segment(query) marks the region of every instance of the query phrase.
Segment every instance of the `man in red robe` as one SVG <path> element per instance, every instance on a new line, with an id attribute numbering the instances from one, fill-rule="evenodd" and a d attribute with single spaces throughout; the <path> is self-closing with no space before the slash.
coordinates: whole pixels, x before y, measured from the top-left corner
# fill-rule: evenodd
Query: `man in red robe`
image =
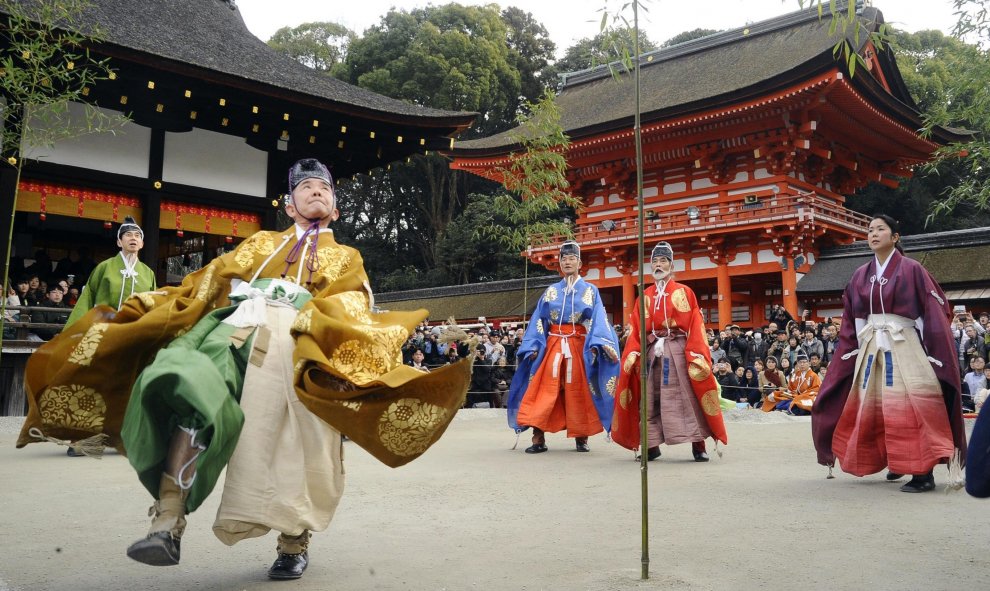
<path id="1" fill-rule="evenodd" d="M 702 317 L 694 292 L 687 286 L 673 280 L 673 250 L 666 241 L 655 245 L 651 258 L 655 284 L 645 289 L 647 362 L 648 459 L 653 460 L 660 456 L 659 445 L 691 442 L 694 459 L 700 462 L 708 462 L 705 441 L 709 436 L 725 444 L 727 439 L 719 401 L 718 384 L 712 373 L 711 358 Z M 630 320 L 632 330 L 624 349 L 612 427 L 612 439 L 627 449 L 636 450 L 640 445 L 640 372 L 641 336 L 639 313 L 640 302 L 637 297 Z"/>

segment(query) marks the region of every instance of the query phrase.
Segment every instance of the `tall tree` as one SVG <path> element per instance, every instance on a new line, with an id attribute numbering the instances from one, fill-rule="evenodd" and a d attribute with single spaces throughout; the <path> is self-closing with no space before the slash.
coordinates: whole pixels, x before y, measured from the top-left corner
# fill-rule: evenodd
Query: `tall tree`
<path id="1" fill-rule="evenodd" d="M 307 66 L 340 77 L 343 73 L 343 64 L 346 58 L 349 46 L 356 37 L 353 31 L 342 25 L 332 22 L 310 22 L 294 27 L 285 27 L 278 29 L 267 42 L 272 48 L 293 58 Z"/>
<path id="2" fill-rule="evenodd" d="M 556 47 L 543 24 L 535 20 L 532 14 L 515 7 L 510 7 L 503 10 L 501 14 L 503 20 L 508 28 L 507 44 L 510 50 L 509 57 L 510 61 L 520 74 L 521 80 L 521 95 L 525 100 L 534 101 L 540 97 L 545 89 L 556 85 L 555 77 L 548 78 L 547 68 L 554 59 Z"/>
<path id="3" fill-rule="evenodd" d="M 435 108 L 476 111 L 482 114 L 471 133 L 475 137 L 485 136 L 506 128 L 512 121 L 519 103 L 521 74 L 511 61 L 508 43 L 509 31 L 495 5 L 481 6 L 464 6 L 453 3 L 440 6 L 429 6 L 408 12 L 392 9 L 382 18 L 381 23 L 366 30 L 363 36 L 351 44 L 346 63 L 346 76 L 349 81 L 379 93 Z"/>

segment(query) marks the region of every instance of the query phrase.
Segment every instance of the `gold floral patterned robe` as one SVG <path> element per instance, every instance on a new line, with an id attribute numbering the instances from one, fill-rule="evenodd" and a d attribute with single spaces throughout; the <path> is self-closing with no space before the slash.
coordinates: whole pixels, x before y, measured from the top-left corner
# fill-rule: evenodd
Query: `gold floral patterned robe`
<path id="1" fill-rule="evenodd" d="M 415 459 L 439 438 L 461 405 L 470 381 L 470 360 L 426 374 L 402 364 L 400 348 L 414 327 L 427 317 L 427 311 L 373 313 L 370 288 L 359 252 L 335 242 L 331 232 L 320 232 L 317 247 L 318 265 L 307 288 L 314 297 L 301 308 L 291 329 L 296 343 L 293 359 L 297 395 L 307 408 L 387 465 L 395 467 Z M 45 436 L 76 441 L 102 432 L 110 437 L 110 444 L 121 448 L 120 430 L 131 389 L 138 375 L 163 347 L 186 332 L 211 311 L 228 305 L 232 279 L 249 281 L 275 249 L 283 248 L 261 271 L 260 278 L 278 278 L 285 270 L 285 257 L 298 239 L 294 227 L 280 233 L 260 231 L 229 252 L 186 277 L 180 286 L 133 295 L 118 311 L 100 305 L 36 352 L 28 362 L 26 380 L 30 410 L 16 446 L 39 441 L 30 431 L 37 428 Z M 285 276 L 296 277 L 299 263 L 292 263 Z"/>

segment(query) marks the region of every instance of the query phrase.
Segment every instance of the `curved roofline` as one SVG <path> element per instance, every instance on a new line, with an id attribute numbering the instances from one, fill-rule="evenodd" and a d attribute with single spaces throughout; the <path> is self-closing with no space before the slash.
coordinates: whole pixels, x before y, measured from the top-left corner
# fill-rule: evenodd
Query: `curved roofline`
<path id="1" fill-rule="evenodd" d="M 721 32 L 641 54 L 639 60 L 641 69 L 659 64 L 674 59 L 706 51 L 710 49 L 785 29 L 814 20 L 819 20 L 818 8 L 810 7 L 766 20 Z M 624 71 L 625 67 L 620 60 L 582 70 L 560 74 L 562 81 L 561 91 L 604 78 L 611 77 L 616 69 Z M 868 17 L 876 14 L 879 18 L 879 22 L 883 22 L 880 11 L 872 8 L 864 10 L 862 0 L 856 0 L 856 11 L 858 15 Z M 836 10 L 843 11 L 848 5 L 848 1 L 840 0 L 836 4 Z M 821 19 L 831 18 L 831 14 L 823 13 Z"/>

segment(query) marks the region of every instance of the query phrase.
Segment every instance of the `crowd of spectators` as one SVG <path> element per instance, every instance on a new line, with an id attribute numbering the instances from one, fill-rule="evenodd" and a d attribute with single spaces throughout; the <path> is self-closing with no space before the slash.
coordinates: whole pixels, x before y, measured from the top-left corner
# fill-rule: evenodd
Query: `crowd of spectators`
<path id="1" fill-rule="evenodd" d="M 78 254 L 53 264 L 44 251 L 38 251 L 33 262 L 26 266 L 16 258 L 11 259 L 10 276 L 15 277 L 13 284 L 7 287 L 4 322 L 27 321 L 46 324 L 64 324 L 77 300 L 82 285 L 91 270 L 85 250 L 81 250 L 83 258 Z M 34 341 L 48 341 L 61 330 L 53 327 L 35 327 L 28 333 L 27 338 Z M 54 310 L 39 310 L 23 315 L 21 310 L 7 309 L 11 307 L 35 307 L 63 309 L 66 311 Z M 16 338 L 16 329 L 4 325 L 3 338 Z M 76 274 L 84 271 L 85 275 Z"/>
<path id="2" fill-rule="evenodd" d="M 524 330 L 519 324 L 484 324 L 466 329 L 467 338 L 452 340 L 444 337 L 445 326 L 430 326 L 425 321 L 412 334 L 402 348 L 403 362 L 426 371 L 471 356 L 475 357 L 471 383 L 468 393 L 465 406 L 486 405 L 495 408 L 504 407 L 506 397 L 516 366 L 515 352 L 522 341 Z M 421 366 L 416 366 L 416 359 L 422 356 Z"/>
<path id="3" fill-rule="evenodd" d="M 988 355 L 990 348 L 990 313 L 985 312 L 975 315 L 960 306 L 955 308 L 952 326 L 953 335 L 958 353 L 962 382 L 963 405 L 967 410 L 978 411 L 988 396 L 988 386 L 990 386 L 990 371 L 987 367 Z"/>
<path id="4" fill-rule="evenodd" d="M 759 406 L 768 392 L 786 387 L 788 378 L 800 355 L 807 356 L 811 370 L 823 379 L 836 348 L 839 324 L 830 317 L 819 323 L 806 317 L 796 320 L 780 305 L 773 305 L 766 324 L 752 329 L 746 329 L 734 324 L 727 325 L 722 331 L 707 330 L 714 372 L 722 390 L 722 396 L 740 405 Z"/>

